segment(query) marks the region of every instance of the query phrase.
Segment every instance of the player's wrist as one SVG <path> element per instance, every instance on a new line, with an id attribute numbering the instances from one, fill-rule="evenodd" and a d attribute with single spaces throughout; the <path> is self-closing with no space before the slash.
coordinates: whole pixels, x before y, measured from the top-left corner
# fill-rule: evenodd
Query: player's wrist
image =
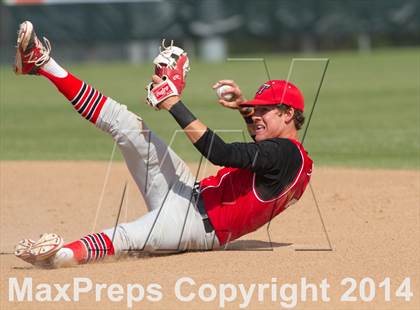
<path id="1" fill-rule="evenodd" d="M 174 105 L 180 101 L 180 97 L 178 96 L 173 96 L 164 100 L 163 102 L 159 104 L 159 108 L 162 109 L 169 111 Z"/>
<path id="2" fill-rule="evenodd" d="M 197 119 L 191 111 L 178 99 L 178 101 L 174 104 L 173 104 L 169 110 L 171 114 L 175 119 L 182 129 L 186 128 L 186 127 Z"/>

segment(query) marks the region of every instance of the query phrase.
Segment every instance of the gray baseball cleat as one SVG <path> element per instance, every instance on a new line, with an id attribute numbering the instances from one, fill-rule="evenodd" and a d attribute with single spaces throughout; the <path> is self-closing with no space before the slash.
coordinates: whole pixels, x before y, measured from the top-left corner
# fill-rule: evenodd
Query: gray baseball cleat
<path id="1" fill-rule="evenodd" d="M 44 233 L 37 242 L 30 239 L 24 239 L 19 242 L 15 248 L 15 256 L 33 265 L 43 267 L 54 267 L 53 264 L 52 259 L 59 250 L 63 247 L 64 243 L 63 238 L 56 234 L 52 233 Z"/>

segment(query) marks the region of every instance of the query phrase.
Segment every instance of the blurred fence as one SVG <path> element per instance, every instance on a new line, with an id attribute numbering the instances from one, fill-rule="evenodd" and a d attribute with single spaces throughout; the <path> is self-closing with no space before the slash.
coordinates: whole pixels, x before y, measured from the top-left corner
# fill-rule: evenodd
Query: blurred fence
<path id="1" fill-rule="evenodd" d="M 10 62 L 18 26 L 21 21 L 28 19 L 34 23 L 39 34 L 47 36 L 53 43 L 54 47 L 65 58 L 78 61 L 83 60 L 129 59 L 134 62 L 140 62 L 154 55 L 161 38 L 171 38 L 182 44 L 192 53 L 210 61 L 223 60 L 229 54 L 277 52 L 282 51 L 306 51 L 351 48 L 367 51 L 376 46 L 399 45 L 420 45 L 420 5 L 418 0 L 292 0 L 288 1 L 272 0 L 142 0 L 135 1 L 75 0 L 6 0 L 1 5 L 0 26 L 1 62 Z"/>

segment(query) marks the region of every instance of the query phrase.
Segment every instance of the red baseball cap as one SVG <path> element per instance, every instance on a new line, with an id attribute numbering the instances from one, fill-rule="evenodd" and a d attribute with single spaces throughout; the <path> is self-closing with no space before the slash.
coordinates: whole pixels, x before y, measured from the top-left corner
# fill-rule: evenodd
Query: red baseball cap
<path id="1" fill-rule="evenodd" d="M 253 100 L 246 101 L 241 104 L 241 106 L 271 105 L 285 104 L 303 112 L 304 110 L 304 98 L 300 90 L 296 86 L 289 82 L 285 80 L 270 80 L 263 84 L 257 91 Z"/>

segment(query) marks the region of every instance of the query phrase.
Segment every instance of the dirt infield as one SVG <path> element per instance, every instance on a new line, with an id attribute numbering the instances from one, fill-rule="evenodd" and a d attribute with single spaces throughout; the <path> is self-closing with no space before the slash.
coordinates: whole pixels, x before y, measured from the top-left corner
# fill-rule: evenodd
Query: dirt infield
<path id="1" fill-rule="evenodd" d="M 76 239 L 93 230 L 98 230 L 114 225 L 125 180 L 129 180 L 128 199 L 122 210 L 121 221 L 134 219 L 146 211 L 142 201 L 123 163 L 113 163 L 95 224 L 107 165 L 103 162 L 4 162 L 0 163 L 1 188 L 0 193 L 1 309 L 123 309 L 130 305 L 129 295 L 136 295 L 139 301 L 133 301 L 132 309 L 215 309 L 223 306 L 228 309 L 279 309 L 283 308 L 310 309 L 419 309 L 420 229 L 419 205 L 420 181 L 419 171 L 400 171 L 315 168 L 312 184 L 333 246 L 333 251 L 294 251 L 303 248 L 319 249 L 329 247 L 312 196 L 309 189 L 300 202 L 287 210 L 272 221 L 269 231 L 274 246 L 271 250 L 266 227 L 232 244 L 227 251 L 201 252 L 167 256 L 132 258 L 57 270 L 42 270 L 34 268 L 10 254 L 15 243 L 22 237 L 36 238 L 42 232 L 58 232 L 68 241 Z M 25 294 L 23 302 L 18 302 L 18 290 L 23 290 L 25 277 L 32 282 L 32 301 Z M 89 289 L 90 282 L 94 288 L 78 297 L 72 293 L 77 284 Z M 401 296 L 410 291 L 414 294 L 408 302 Z M 356 284 L 355 289 L 348 292 L 347 301 L 345 292 L 351 288 L 352 278 Z M 406 277 L 405 283 L 410 285 L 397 290 Z M 66 298 L 59 294 L 57 286 L 66 294 Z M 141 299 L 142 286 L 146 292 Z M 316 287 L 306 286 L 312 282 Z M 177 284 L 181 291 L 176 293 Z"/>

